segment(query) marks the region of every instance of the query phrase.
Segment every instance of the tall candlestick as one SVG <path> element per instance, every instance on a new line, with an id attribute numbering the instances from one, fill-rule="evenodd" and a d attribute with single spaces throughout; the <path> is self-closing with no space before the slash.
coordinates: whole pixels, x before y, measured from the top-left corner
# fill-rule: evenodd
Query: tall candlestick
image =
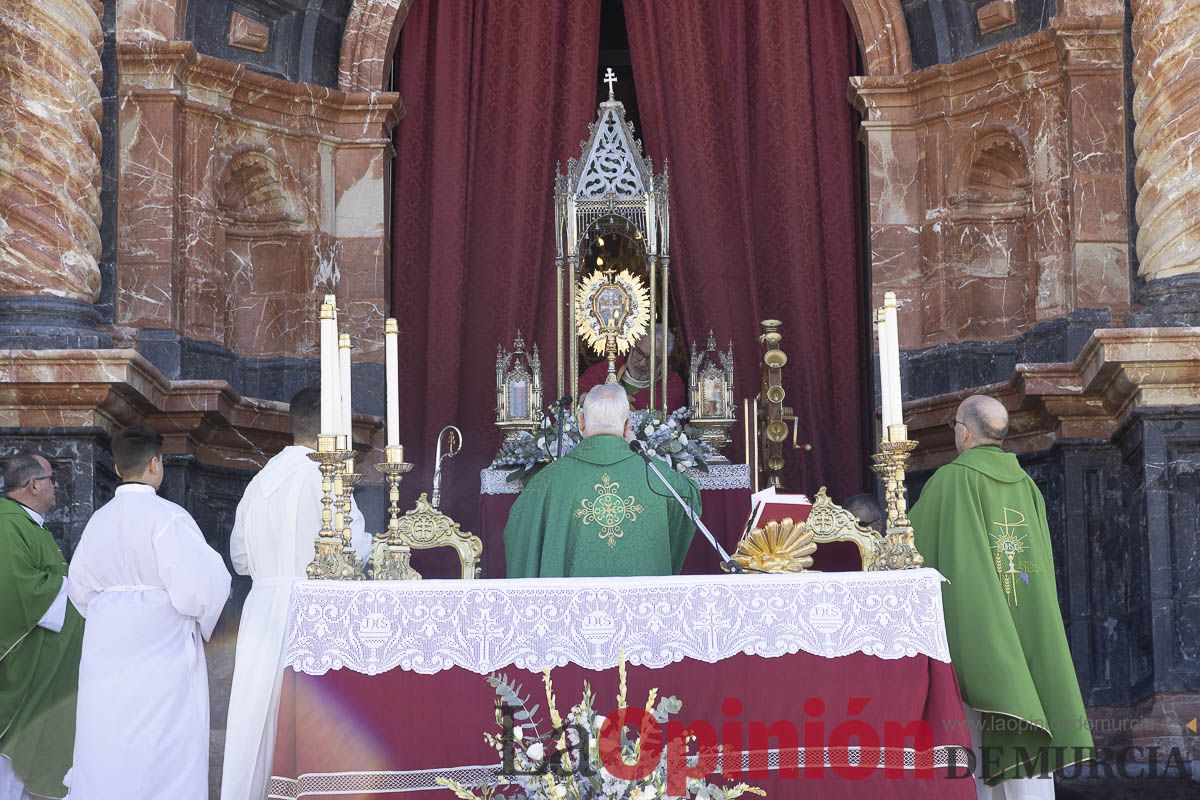
<path id="1" fill-rule="evenodd" d="M 339 426 L 339 433 L 345 434 L 352 447 L 352 419 L 351 366 L 351 340 L 349 334 L 339 334 L 339 356 L 340 376 L 339 387 L 341 400 L 340 404 L 341 418 L 338 422 Z"/>
<path id="2" fill-rule="evenodd" d="M 386 403 L 387 447 L 393 447 L 399 446 L 398 357 L 398 322 L 393 318 L 388 318 L 385 323 L 385 355 Z"/>
<path id="3" fill-rule="evenodd" d="M 320 308 L 320 356 L 321 378 L 320 388 L 321 396 L 321 425 L 320 432 L 324 435 L 333 435 L 337 433 L 338 425 L 336 413 L 338 385 L 338 354 L 336 324 L 333 308 L 329 303 L 323 303 Z"/>
<path id="4" fill-rule="evenodd" d="M 884 305 L 885 323 L 888 329 L 888 337 L 889 351 L 888 356 L 889 384 L 891 388 L 891 398 L 892 404 L 890 412 L 891 424 L 900 425 L 904 424 L 902 408 L 903 396 L 900 374 L 899 345 L 896 295 L 892 292 L 886 292 L 884 298 Z"/>
<path id="5" fill-rule="evenodd" d="M 889 347 L 888 342 L 888 332 L 882 309 L 877 309 L 874 316 L 877 335 L 879 372 L 881 392 L 881 426 L 884 438 L 886 438 L 889 425 L 893 422 L 891 418 L 891 390 L 887 365 Z"/>

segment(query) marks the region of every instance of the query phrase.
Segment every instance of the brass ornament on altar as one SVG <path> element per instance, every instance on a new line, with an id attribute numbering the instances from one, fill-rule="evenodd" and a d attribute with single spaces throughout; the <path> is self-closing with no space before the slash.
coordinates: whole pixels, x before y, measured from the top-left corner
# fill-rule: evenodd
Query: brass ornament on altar
<path id="1" fill-rule="evenodd" d="M 884 546 L 884 537 L 877 531 L 861 524 L 852 513 L 834 503 L 827 493 L 826 487 L 822 486 L 816 496 L 805 523 L 806 527 L 813 532 L 817 545 L 844 541 L 853 543 L 858 548 L 864 572 L 872 569 Z"/>
<path id="2" fill-rule="evenodd" d="M 543 394 L 540 359 L 537 344 L 533 345 L 532 354 L 526 353 L 524 340 L 519 330 L 511 352 L 498 344 L 496 368 L 497 414 L 496 424 L 503 431 L 505 443 L 516 438 L 523 431 L 536 432 L 542 416 Z"/>
<path id="3" fill-rule="evenodd" d="M 813 564 L 813 555 L 817 549 L 814 533 L 801 522 L 797 523 L 792 518 L 785 518 L 779 521 L 772 521 L 749 532 L 739 543 L 731 559 L 747 571 L 777 573 L 795 573 L 807 571 Z"/>
<path id="4" fill-rule="evenodd" d="M 907 463 L 918 443 L 907 438 L 907 425 L 900 424 L 890 426 L 880 445 L 880 450 L 873 457 L 873 468 L 884 482 L 887 519 L 887 528 L 882 550 L 876 561 L 869 569 L 876 570 L 907 569 L 920 568 L 925 562 L 916 547 L 914 533 L 907 515 L 907 505 L 905 480 Z"/>
<path id="5" fill-rule="evenodd" d="M 478 578 L 481 571 L 480 563 L 483 547 L 480 537 L 462 530 L 460 524 L 433 507 L 424 491 L 418 499 L 415 507 L 398 520 L 396 527 L 396 541 L 410 549 L 423 549 L 446 547 L 454 549 L 459 556 L 463 578 Z"/>
<path id="6" fill-rule="evenodd" d="M 744 432 L 747 462 L 752 466 L 752 490 L 759 491 L 765 479 L 766 485 L 781 488 L 782 474 L 785 465 L 784 446 L 790 436 L 792 449 L 811 450 L 811 445 L 799 443 L 798 419 L 791 407 L 784 405 L 786 392 L 782 384 L 782 371 L 789 359 L 781 347 L 781 322 L 777 320 L 763 320 L 759 343 L 763 350 L 760 363 L 760 392 L 755 398 L 746 400 L 744 410 L 746 421 Z"/>
<path id="7" fill-rule="evenodd" d="M 706 350 L 698 351 L 694 341 L 691 349 L 690 372 L 690 423 L 700 431 L 700 438 L 710 446 L 715 455 L 710 459 L 709 463 L 728 463 L 728 458 L 721 453 L 730 442 L 730 430 L 736 422 L 736 407 L 734 399 L 734 366 L 732 342 L 723 353 L 717 350 L 714 333 L 710 330 Z"/>
<path id="8" fill-rule="evenodd" d="M 309 458 L 318 463 L 322 477 L 322 524 L 314 545 L 314 557 L 306 569 L 307 578 L 312 579 L 354 580 L 362 577 L 361 565 L 349 541 L 349 528 L 344 526 L 346 520 L 341 509 L 335 510 L 335 505 L 342 505 L 340 473 L 346 468 L 346 462 L 355 455 L 348 445 L 347 437 L 321 434 L 318 438 L 318 451 L 309 454 Z M 339 491 L 335 495 L 335 480 Z"/>
<path id="9" fill-rule="evenodd" d="M 637 339 L 646 333 L 649 316 L 649 297 L 645 287 L 638 277 L 625 270 L 615 274 L 611 270 L 604 273 L 594 273 L 583 280 L 577 290 L 576 324 L 579 337 L 598 354 L 605 356 L 608 362 L 608 383 L 617 383 L 615 360 L 617 355 L 626 353 Z"/>
<path id="10" fill-rule="evenodd" d="M 368 577 L 374 580 L 412 580 L 422 578 L 410 565 L 411 550 L 401 540 L 399 525 L 400 516 L 399 501 L 399 485 L 404 475 L 412 469 L 413 464 L 404 462 L 403 447 L 385 447 L 385 461 L 377 465 L 376 469 L 384 474 L 388 486 L 389 506 L 389 523 L 385 532 L 374 535 L 371 555 L 368 567 Z"/>

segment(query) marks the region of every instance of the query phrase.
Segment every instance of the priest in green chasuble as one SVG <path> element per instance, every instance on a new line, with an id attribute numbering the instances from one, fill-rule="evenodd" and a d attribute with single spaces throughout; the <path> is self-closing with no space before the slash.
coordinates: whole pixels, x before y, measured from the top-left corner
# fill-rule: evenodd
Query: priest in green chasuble
<path id="1" fill-rule="evenodd" d="M 67 564 L 57 543 L 43 524 L 44 516 L 54 507 L 56 482 L 50 462 L 38 453 L 20 453 L 9 459 L 4 468 L 5 498 L 0 498 L 0 798 L 63 797 L 68 793 L 63 779 L 71 765 L 74 741 L 78 675 L 84 626 L 82 618 L 67 600 Z"/>
<path id="2" fill-rule="evenodd" d="M 539 577 L 668 575 L 680 572 L 696 528 L 664 484 L 627 445 L 630 412 L 627 391 L 618 384 L 601 384 L 588 392 L 578 419 L 583 439 L 570 453 L 536 473 L 515 503 L 504 532 L 507 573 L 510 578 Z M 658 469 L 698 515 L 700 511 L 700 493 L 696 482 L 662 464 Z"/>
<path id="3" fill-rule="evenodd" d="M 1038 488 L 1020 467 L 1015 456 L 1000 449 L 1008 427 L 1008 413 L 1000 402 L 987 396 L 971 396 L 959 406 L 953 424 L 959 456 L 931 477 L 909 515 L 925 565 L 939 570 L 950 582 L 943 587 L 946 624 L 953 664 L 960 684 L 978 760 L 980 798 L 1053 798 L 1053 779 L 1028 777 L 1088 759 L 1093 744 L 1061 617 L 1044 500 Z"/>

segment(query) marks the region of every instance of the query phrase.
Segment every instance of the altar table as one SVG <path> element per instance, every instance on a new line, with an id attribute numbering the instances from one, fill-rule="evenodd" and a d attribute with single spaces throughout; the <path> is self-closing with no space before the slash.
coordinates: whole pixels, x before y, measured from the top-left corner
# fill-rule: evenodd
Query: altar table
<path id="1" fill-rule="evenodd" d="M 702 520 L 730 554 L 735 550 L 750 512 L 750 474 L 748 465 L 728 464 L 711 464 L 707 473 L 689 472 L 701 489 Z M 503 540 L 503 532 L 513 505 L 519 495 L 520 485 L 506 480 L 512 469 L 486 469 L 481 472 L 480 528 L 477 532 L 484 544 L 483 561 L 483 577 L 503 578 L 506 574 Z M 697 532 L 684 564 L 683 574 L 713 574 L 719 572 L 719 559 L 702 535 Z M 429 556 L 422 554 L 413 561 L 418 570 L 436 577 L 452 577 L 453 563 L 448 561 L 435 564 Z"/>
<path id="2" fill-rule="evenodd" d="M 706 722 L 721 733 L 723 772 L 738 764 L 773 765 L 766 773 L 738 778 L 764 788 L 771 798 L 974 798 L 973 780 L 949 777 L 946 765 L 969 740 L 957 683 L 950 664 L 937 571 L 923 569 L 895 572 L 825 574 L 689 576 L 645 578 L 374 582 L 304 581 L 293 587 L 271 798 L 451 798 L 433 780 L 442 775 L 470 785 L 495 776 L 501 759 L 483 740 L 484 732 L 500 734 L 488 674 L 500 672 L 519 683 L 548 725 L 541 670 L 550 667 L 560 713 L 580 700 L 583 681 L 591 683 L 600 714 L 616 708 L 617 664 L 624 657 L 628 666 L 628 705 L 641 708 L 652 686 L 683 701 L 677 720 L 687 725 Z M 747 731 L 779 722 L 804 732 L 798 747 L 779 740 L 752 752 Z M 897 725 L 928 731 L 925 741 L 890 738 Z M 798 776 L 778 772 L 784 748 L 803 765 Z M 847 766 L 863 765 L 858 774 L 847 775 Z"/>

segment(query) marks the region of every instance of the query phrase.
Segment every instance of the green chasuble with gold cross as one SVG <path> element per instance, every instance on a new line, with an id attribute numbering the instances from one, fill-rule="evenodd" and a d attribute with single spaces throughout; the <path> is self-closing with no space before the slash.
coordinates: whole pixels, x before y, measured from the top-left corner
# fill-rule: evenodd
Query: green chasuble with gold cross
<path id="1" fill-rule="evenodd" d="M 909 514 L 918 547 L 927 567 L 937 568 L 950 582 L 942 587 L 951 656 L 965 702 L 982 714 L 980 765 L 988 782 L 1029 775 L 1029 767 L 1056 769 L 1087 759 L 1093 744 L 1061 617 L 1044 499 L 1013 455 L 993 446 L 979 446 L 961 453 L 955 461 L 935 471 Z"/>
<path id="2" fill-rule="evenodd" d="M 12 767 L 30 795 L 62 799 L 67 792 L 62 780 L 73 759 L 78 671 L 84 627 L 82 618 L 68 601 L 62 630 L 57 633 L 38 625 L 54 601 L 67 574 L 67 562 L 49 531 L 37 524 L 17 502 L 0 497 L 0 754 L 12 761 Z"/>
<path id="3" fill-rule="evenodd" d="M 679 573 L 696 528 L 664 484 L 620 436 L 598 435 L 583 439 L 570 453 L 542 469 L 531 479 L 512 508 L 504 533 L 507 573 L 509 578 L 538 577 L 667 575 Z M 671 470 L 664 462 L 656 462 L 660 472 L 699 515 L 701 507 L 699 487 L 690 477 Z"/>

